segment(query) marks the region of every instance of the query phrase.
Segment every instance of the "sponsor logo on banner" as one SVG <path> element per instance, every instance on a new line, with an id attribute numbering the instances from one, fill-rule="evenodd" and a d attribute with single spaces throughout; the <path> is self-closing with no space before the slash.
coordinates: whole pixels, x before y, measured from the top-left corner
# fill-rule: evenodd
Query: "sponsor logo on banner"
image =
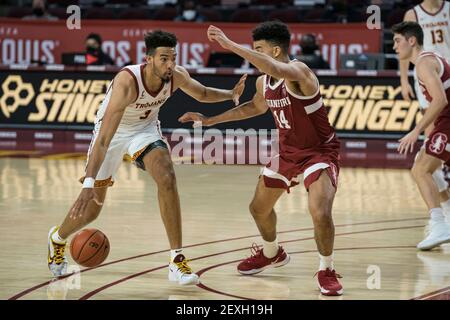
<path id="1" fill-rule="evenodd" d="M 3 82 L 1 86 L 3 94 L 0 100 L 0 107 L 3 113 L 6 118 L 10 118 L 12 113 L 16 112 L 18 108 L 26 106 L 30 103 L 34 96 L 34 90 L 32 84 L 23 82 L 21 76 L 17 75 L 9 75 L 5 81 Z"/>
<path id="2" fill-rule="evenodd" d="M 419 106 L 417 101 L 410 102 L 401 100 L 400 96 L 401 90 L 401 86 L 383 85 L 357 85 L 344 84 L 340 85 L 321 85 L 321 92 L 324 98 L 324 104 L 330 108 L 328 115 L 330 122 L 337 130 L 346 131 L 385 131 L 404 132 L 410 130 L 414 123 L 418 122 L 422 116 L 419 110 Z"/>
<path id="3" fill-rule="evenodd" d="M 93 123 L 95 119 L 96 113 L 100 105 L 110 81 L 106 80 L 59 79 L 52 79 L 44 77 L 38 82 L 33 84 L 25 82 L 21 75 L 9 75 L 1 85 L 4 94 L 0 99 L 0 108 L 3 114 L 6 118 L 10 118 L 21 107 L 26 108 L 33 104 L 33 111 L 28 113 L 27 120 L 30 123 L 42 122 L 73 123 Z"/>

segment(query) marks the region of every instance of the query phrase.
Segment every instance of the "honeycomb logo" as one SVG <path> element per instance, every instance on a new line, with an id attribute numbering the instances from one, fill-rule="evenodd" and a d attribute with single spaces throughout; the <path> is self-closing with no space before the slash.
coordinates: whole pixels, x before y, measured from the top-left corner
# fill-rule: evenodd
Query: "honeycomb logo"
<path id="1" fill-rule="evenodd" d="M 7 79 L 3 82 L 2 87 L 3 94 L 0 100 L 0 107 L 2 111 L 6 118 L 10 118 L 11 114 L 12 114 L 17 110 L 19 106 L 25 106 L 29 104 L 33 98 L 35 93 L 33 87 L 31 83 L 24 83 L 21 76 L 17 75 L 9 75 Z"/>

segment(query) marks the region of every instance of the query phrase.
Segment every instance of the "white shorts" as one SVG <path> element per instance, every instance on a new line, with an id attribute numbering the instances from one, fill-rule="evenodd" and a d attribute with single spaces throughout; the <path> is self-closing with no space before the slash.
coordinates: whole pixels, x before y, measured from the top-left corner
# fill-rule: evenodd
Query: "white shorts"
<path id="1" fill-rule="evenodd" d="M 161 140 L 165 142 L 168 148 L 168 143 L 162 135 L 159 124 L 159 120 L 143 129 L 138 131 L 134 130 L 127 130 L 119 127 L 111 141 L 103 162 L 96 177 L 95 186 L 96 187 L 112 186 L 113 184 L 115 175 L 125 155 L 129 155 L 134 162 L 148 146 L 158 140 Z M 96 125 L 89 149 L 87 155 L 87 162 L 101 126 Z M 81 177 L 80 182 L 84 182 L 84 177 Z"/>
<path id="2" fill-rule="evenodd" d="M 427 109 L 429 104 L 421 89 L 419 85 L 418 79 L 416 73 L 416 71 L 415 68 L 413 73 L 414 75 L 414 87 L 417 99 L 419 103 L 420 108 L 423 110 Z"/>

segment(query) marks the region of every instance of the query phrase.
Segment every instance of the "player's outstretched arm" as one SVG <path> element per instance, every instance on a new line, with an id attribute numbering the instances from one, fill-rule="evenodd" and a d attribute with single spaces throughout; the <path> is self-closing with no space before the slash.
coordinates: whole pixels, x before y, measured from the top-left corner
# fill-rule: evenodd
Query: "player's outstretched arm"
<path id="1" fill-rule="evenodd" d="M 75 219 L 80 218 L 84 212 L 89 202 L 93 200 L 100 204 L 96 198 L 93 190 L 95 178 L 102 164 L 110 143 L 115 133 L 124 113 L 126 106 L 136 100 L 137 94 L 134 81 L 131 75 L 126 72 L 120 72 L 114 79 L 111 96 L 104 115 L 101 121 L 102 123 L 99 133 L 92 148 L 87 165 L 85 180 L 82 191 L 72 207 L 70 211 L 70 218 Z"/>
<path id="2" fill-rule="evenodd" d="M 399 140 L 400 142 L 398 149 L 400 153 L 406 153 L 409 151 L 413 152 L 414 145 L 417 140 L 419 135 L 432 123 L 436 120 L 438 116 L 448 103 L 448 102 L 442 82 L 440 78 L 440 65 L 435 57 L 428 56 L 421 59 L 419 63 L 416 65 L 417 77 L 424 83 L 427 90 L 432 98 L 428 108 L 423 117 L 417 124 L 415 128 L 403 138 Z"/>
<path id="3" fill-rule="evenodd" d="M 263 114 L 267 111 L 268 107 L 263 96 L 262 87 L 263 82 L 262 76 L 257 79 L 256 86 L 257 90 L 252 100 L 244 103 L 221 114 L 211 117 L 207 117 L 200 113 L 188 112 L 179 118 L 179 121 L 183 123 L 190 122 L 194 122 L 193 127 L 200 126 L 200 125 L 207 126 L 211 126 L 219 123 L 242 120 Z"/>
<path id="4" fill-rule="evenodd" d="M 174 84 L 175 88 L 181 88 L 184 92 L 198 101 L 201 102 L 211 103 L 218 102 L 229 100 L 233 100 L 236 106 L 239 104 L 239 99 L 243 92 L 245 87 L 245 81 L 248 75 L 244 74 L 233 88 L 234 89 L 229 90 L 207 87 L 202 84 L 196 80 L 190 77 L 190 76 L 186 69 L 180 66 L 177 66 L 174 73 Z"/>
<path id="5" fill-rule="evenodd" d="M 208 29 L 207 33 L 209 41 L 216 41 L 224 48 L 233 52 L 247 60 L 262 72 L 278 79 L 282 78 L 291 81 L 298 81 L 311 78 L 311 71 L 304 63 L 293 63 L 289 64 L 278 61 L 264 54 L 247 48 L 234 42 L 228 38 L 222 30 L 212 25 Z"/>

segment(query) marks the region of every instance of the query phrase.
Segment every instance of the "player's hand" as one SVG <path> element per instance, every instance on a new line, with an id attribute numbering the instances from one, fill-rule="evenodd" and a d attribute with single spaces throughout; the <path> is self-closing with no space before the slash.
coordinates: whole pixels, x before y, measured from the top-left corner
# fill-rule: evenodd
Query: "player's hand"
<path id="1" fill-rule="evenodd" d="M 232 99 L 236 106 L 239 105 L 239 99 L 243 92 L 245 88 L 245 83 L 247 76 L 247 74 L 244 74 L 232 90 Z"/>
<path id="2" fill-rule="evenodd" d="M 221 29 L 215 26 L 211 25 L 208 27 L 207 34 L 208 38 L 211 42 L 214 41 L 218 42 L 224 49 L 229 49 L 232 43 L 233 43 L 225 34 Z"/>
<path id="3" fill-rule="evenodd" d="M 405 82 L 401 84 L 401 92 L 403 99 L 409 102 L 410 100 L 415 98 L 414 90 L 413 89 L 409 82 Z"/>
<path id="4" fill-rule="evenodd" d="M 400 154 L 406 154 L 409 152 L 413 152 L 414 146 L 418 139 L 420 133 L 415 129 L 409 133 L 399 140 L 400 143 L 397 149 Z"/>
<path id="5" fill-rule="evenodd" d="M 193 128 L 204 126 L 209 126 L 213 124 L 209 122 L 209 118 L 204 116 L 203 114 L 194 112 L 187 112 L 178 119 L 178 121 L 182 123 L 193 122 Z"/>
<path id="6" fill-rule="evenodd" d="M 103 204 L 97 197 L 96 193 L 95 193 L 93 188 L 83 188 L 79 196 L 72 207 L 70 211 L 70 218 L 73 219 L 77 219 L 82 217 L 86 210 L 87 206 L 88 205 L 90 201 L 94 201 L 97 205 L 101 205 Z"/>

